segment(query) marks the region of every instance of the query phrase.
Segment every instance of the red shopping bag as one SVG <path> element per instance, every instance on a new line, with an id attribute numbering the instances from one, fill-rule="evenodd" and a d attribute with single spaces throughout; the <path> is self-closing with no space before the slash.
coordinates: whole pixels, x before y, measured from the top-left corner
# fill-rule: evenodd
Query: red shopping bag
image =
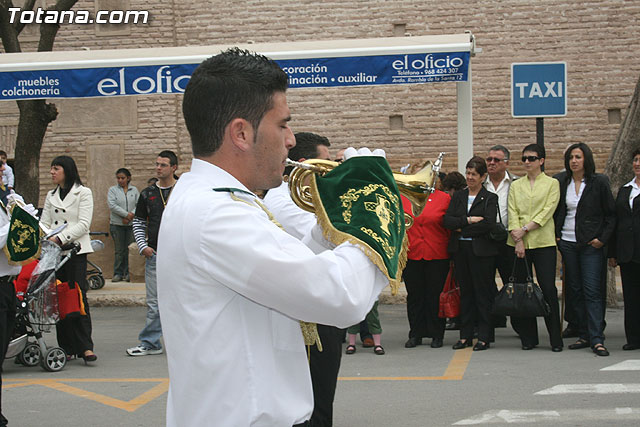
<path id="1" fill-rule="evenodd" d="M 459 316 L 460 310 L 460 290 L 455 275 L 453 264 L 452 264 L 450 269 L 442 292 L 439 299 L 439 317 L 444 318 L 454 318 Z"/>
<path id="2" fill-rule="evenodd" d="M 61 320 L 68 316 L 86 315 L 85 309 L 80 288 L 77 284 L 72 288 L 68 282 L 61 282 L 57 279 L 57 289 L 59 309 L 60 319 Z"/>

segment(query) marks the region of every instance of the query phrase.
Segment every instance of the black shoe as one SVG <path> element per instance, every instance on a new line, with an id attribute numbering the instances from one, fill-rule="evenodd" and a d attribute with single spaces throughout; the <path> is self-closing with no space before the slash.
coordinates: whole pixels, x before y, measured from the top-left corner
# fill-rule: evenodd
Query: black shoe
<path id="1" fill-rule="evenodd" d="M 405 348 L 413 348 L 419 345 L 422 345 L 422 338 L 412 337 L 411 337 L 406 341 L 405 346 Z"/>
<path id="2" fill-rule="evenodd" d="M 567 326 L 562 333 L 562 338 L 566 338 L 579 337 L 579 331 L 576 329 L 570 326 Z"/>
<path id="3" fill-rule="evenodd" d="M 633 344 L 627 343 L 623 345 L 622 349 L 626 351 L 640 349 L 640 344 Z"/>
<path id="4" fill-rule="evenodd" d="M 553 352 L 561 352 L 563 351 L 563 347 L 561 346 L 553 346 L 551 350 Z"/>
<path id="5" fill-rule="evenodd" d="M 608 356 L 611 354 L 609 352 L 603 344 L 596 344 L 592 349 L 592 350 L 596 355 L 606 357 L 604 356 Z"/>
<path id="6" fill-rule="evenodd" d="M 443 345 L 443 339 L 441 338 L 433 338 L 430 345 L 431 348 L 441 348 Z"/>
<path id="7" fill-rule="evenodd" d="M 589 347 L 590 345 L 588 341 L 581 338 L 580 338 L 573 344 L 571 344 L 567 347 L 571 350 L 573 350 L 585 348 Z"/>
<path id="8" fill-rule="evenodd" d="M 462 349 L 466 347 L 470 347 L 474 344 L 472 344 L 472 340 L 467 340 L 464 342 L 460 340 L 458 341 L 451 347 L 455 350 Z"/>
<path id="9" fill-rule="evenodd" d="M 473 350 L 474 351 L 482 351 L 490 348 L 490 344 L 488 343 L 489 342 L 485 343 L 481 341 L 479 341 L 474 345 Z"/>
<path id="10" fill-rule="evenodd" d="M 528 345 L 522 344 L 521 348 L 523 349 L 521 350 L 531 350 L 536 346 L 530 345 Z"/>

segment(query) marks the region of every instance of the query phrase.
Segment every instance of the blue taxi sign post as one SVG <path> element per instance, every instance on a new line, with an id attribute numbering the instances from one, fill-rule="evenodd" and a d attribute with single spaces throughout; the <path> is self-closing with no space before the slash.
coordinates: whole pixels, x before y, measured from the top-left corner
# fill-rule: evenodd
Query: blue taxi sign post
<path id="1" fill-rule="evenodd" d="M 511 63 L 511 113 L 514 118 L 523 118 L 536 117 L 536 124 L 537 144 L 544 147 L 544 117 L 561 117 L 566 116 L 567 108 L 567 67 L 566 62 L 538 62 L 534 63 Z"/>

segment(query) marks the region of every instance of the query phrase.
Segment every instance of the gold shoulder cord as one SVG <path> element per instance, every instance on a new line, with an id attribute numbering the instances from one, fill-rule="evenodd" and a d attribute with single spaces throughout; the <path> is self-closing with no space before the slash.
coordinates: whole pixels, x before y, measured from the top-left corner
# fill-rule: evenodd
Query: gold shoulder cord
<path id="1" fill-rule="evenodd" d="M 316 323 L 299 321 L 304 340 L 305 345 L 307 349 L 308 360 L 310 357 L 310 347 L 315 344 L 319 352 L 323 352 L 321 341 L 318 332 Z M 266 213 L 270 221 L 272 222 L 280 228 L 284 230 L 283 226 L 275 219 L 273 215 L 266 207 L 266 206 L 257 199 L 252 200 Z M 238 197 L 231 191 L 228 191 L 232 200 L 243 202 L 249 205 L 256 206 L 248 201 Z"/>

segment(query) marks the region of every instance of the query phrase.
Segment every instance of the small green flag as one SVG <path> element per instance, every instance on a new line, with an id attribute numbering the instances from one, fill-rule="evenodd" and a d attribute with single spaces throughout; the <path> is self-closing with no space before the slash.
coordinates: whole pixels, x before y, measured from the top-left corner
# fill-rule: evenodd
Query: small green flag
<path id="1" fill-rule="evenodd" d="M 39 256 L 40 252 L 40 232 L 38 219 L 35 218 L 16 204 L 12 209 L 9 232 L 7 239 L 7 243 L 4 249 L 10 263 L 23 265 L 28 263 Z"/>
<path id="2" fill-rule="evenodd" d="M 366 157 L 354 157 L 320 177 L 313 175 L 312 184 L 318 191 L 311 191 L 317 217 L 326 238 L 334 244 L 339 244 L 349 241 L 364 249 L 365 253 L 388 278 L 392 287 L 392 291 L 396 290 L 400 280 L 400 276 L 406 262 L 407 243 L 405 233 L 405 223 L 403 207 L 399 192 L 387 160 L 382 157 L 370 156 Z"/>

